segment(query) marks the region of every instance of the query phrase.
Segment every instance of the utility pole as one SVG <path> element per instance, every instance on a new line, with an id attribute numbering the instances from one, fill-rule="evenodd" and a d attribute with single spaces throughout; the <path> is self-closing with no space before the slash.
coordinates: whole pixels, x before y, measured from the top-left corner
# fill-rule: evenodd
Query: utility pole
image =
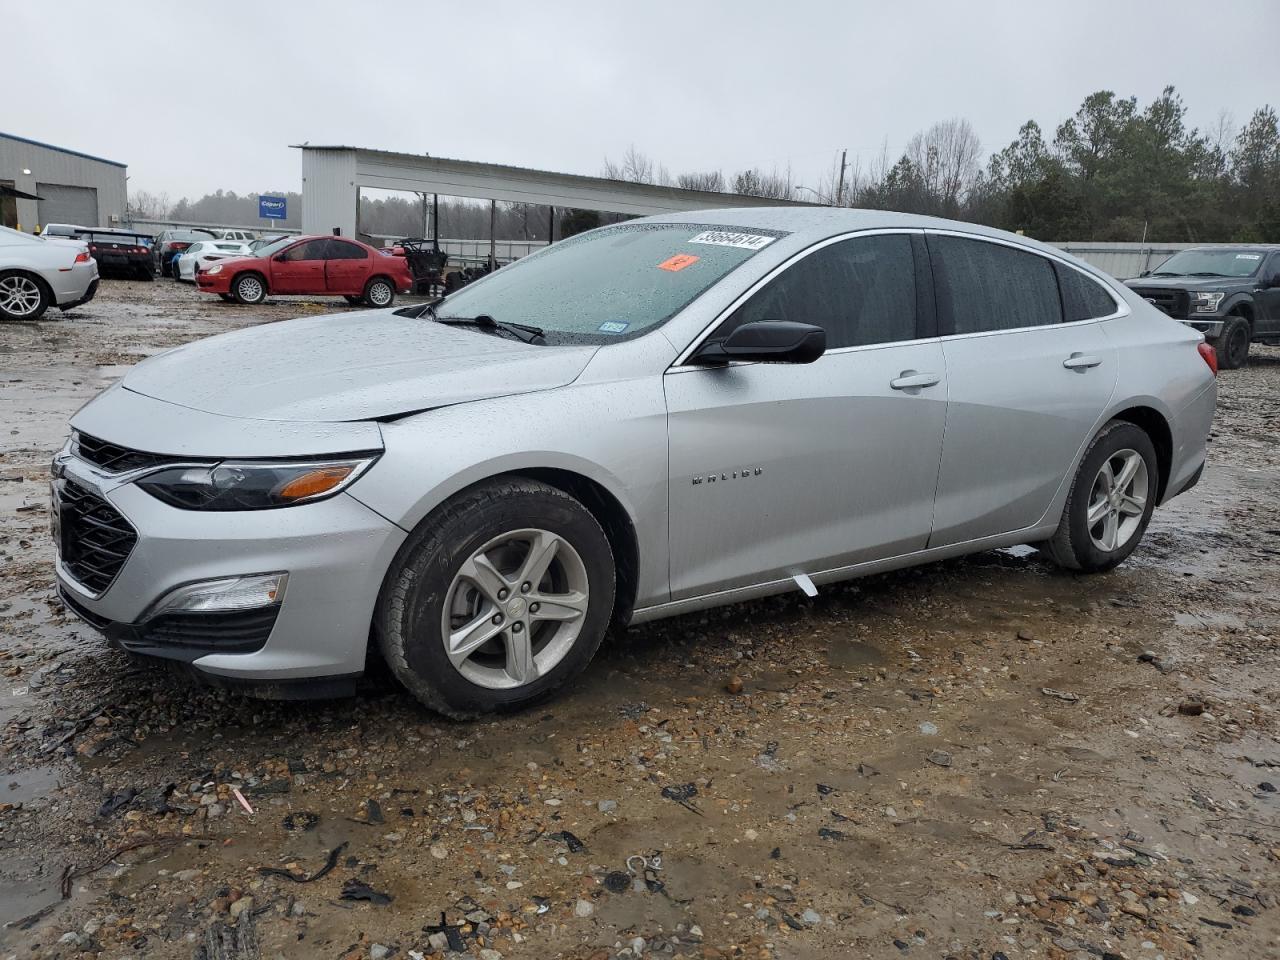
<path id="1" fill-rule="evenodd" d="M 844 184 L 846 167 L 847 149 L 842 151 L 840 170 L 837 191 L 835 202 L 836 206 L 842 206 Z"/>

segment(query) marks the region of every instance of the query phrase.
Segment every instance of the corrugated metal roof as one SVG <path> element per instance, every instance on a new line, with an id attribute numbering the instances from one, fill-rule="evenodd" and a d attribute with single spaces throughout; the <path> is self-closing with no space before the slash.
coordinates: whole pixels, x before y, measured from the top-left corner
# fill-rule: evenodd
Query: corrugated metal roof
<path id="1" fill-rule="evenodd" d="M 6 139 L 77 157 L 120 167 L 126 169 L 128 164 L 103 158 L 77 151 L 19 136 L 0 132 L 0 138 Z"/>

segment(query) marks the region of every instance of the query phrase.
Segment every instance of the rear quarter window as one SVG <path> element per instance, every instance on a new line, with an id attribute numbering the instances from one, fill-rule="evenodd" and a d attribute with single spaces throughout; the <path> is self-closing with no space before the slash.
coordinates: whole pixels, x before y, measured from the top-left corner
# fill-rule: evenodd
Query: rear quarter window
<path id="1" fill-rule="evenodd" d="M 1100 283 L 1082 272 L 1064 264 L 1055 264 L 1058 276 L 1063 305 L 1064 321 L 1071 322 L 1096 319 L 1116 313 L 1117 305 L 1115 299 Z"/>

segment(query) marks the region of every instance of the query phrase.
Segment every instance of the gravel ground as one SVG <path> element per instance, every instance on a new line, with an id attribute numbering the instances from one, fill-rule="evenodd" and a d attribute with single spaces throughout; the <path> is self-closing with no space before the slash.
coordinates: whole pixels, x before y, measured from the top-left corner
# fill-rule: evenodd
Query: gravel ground
<path id="1" fill-rule="evenodd" d="M 998 551 L 827 589 L 814 601 L 790 596 L 633 629 L 608 641 L 586 676 L 545 707 L 503 719 L 455 724 L 428 713 L 384 678 L 372 678 L 357 698 L 325 703 L 266 703 L 207 688 L 107 649 L 93 632 L 65 615 L 52 590 L 45 476 L 69 414 L 143 355 L 222 331 L 337 306 L 284 300 L 257 309 L 222 304 L 166 280 L 149 285 L 107 282 L 92 304 L 38 323 L 0 326 L 0 783 L 0 957 L 479 957 L 665 957 L 1248 958 L 1280 955 L 1280 726 L 1277 660 L 1280 587 L 1280 350 L 1259 349 L 1247 369 L 1225 373 L 1206 480 L 1157 514 L 1144 543 L 1120 570 L 1082 578 L 1052 570 L 1027 550 Z"/>

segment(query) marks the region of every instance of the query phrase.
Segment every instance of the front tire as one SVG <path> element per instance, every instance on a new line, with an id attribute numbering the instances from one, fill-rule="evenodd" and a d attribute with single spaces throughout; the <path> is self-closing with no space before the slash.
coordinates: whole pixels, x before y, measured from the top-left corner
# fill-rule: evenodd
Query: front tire
<path id="1" fill-rule="evenodd" d="M 30 274 L 19 271 L 0 271 L 0 317 L 7 320 L 34 321 L 40 319 L 50 305 L 50 296 L 44 284 Z"/>
<path id="2" fill-rule="evenodd" d="M 1226 319 L 1221 333 L 1214 344 L 1219 369 L 1236 369 L 1246 365 L 1250 346 L 1250 330 L 1247 320 L 1241 317 L 1231 316 Z"/>
<path id="3" fill-rule="evenodd" d="M 231 285 L 231 294 L 238 303 L 249 305 L 261 304 L 266 299 L 267 293 L 266 283 L 262 276 L 256 273 L 248 272 L 236 276 Z"/>
<path id="4" fill-rule="evenodd" d="M 392 305 L 395 298 L 395 289 L 389 280 L 383 277 L 374 277 L 369 280 L 365 287 L 363 294 L 363 301 L 372 308 L 384 308 Z"/>
<path id="5" fill-rule="evenodd" d="M 488 481 L 446 502 L 421 523 L 401 548 L 384 582 L 374 622 L 376 642 L 396 678 L 427 707 L 454 718 L 524 707 L 546 696 L 585 669 L 598 648 L 611 618 L 615 587 L 615 567 L 609 541 L 597 520 L 578 500 L 556 488 L 517 476 Z"/>
<path id="6" fill-rule="evenodd" d="M 1042 550 L 1062 568 L 1091 573 L 1112 570 L 1131 554 L 1143 537 L 1156 503 L 1159 486 L 1159 468 L 1154 446 L 1145 431 L 1133 424 L 1122 421 L 1110 421 L 1096 436 L 1084 456 L 1073 482 L 1058 529 L 1050 540 L 1041 545 Z"/>

